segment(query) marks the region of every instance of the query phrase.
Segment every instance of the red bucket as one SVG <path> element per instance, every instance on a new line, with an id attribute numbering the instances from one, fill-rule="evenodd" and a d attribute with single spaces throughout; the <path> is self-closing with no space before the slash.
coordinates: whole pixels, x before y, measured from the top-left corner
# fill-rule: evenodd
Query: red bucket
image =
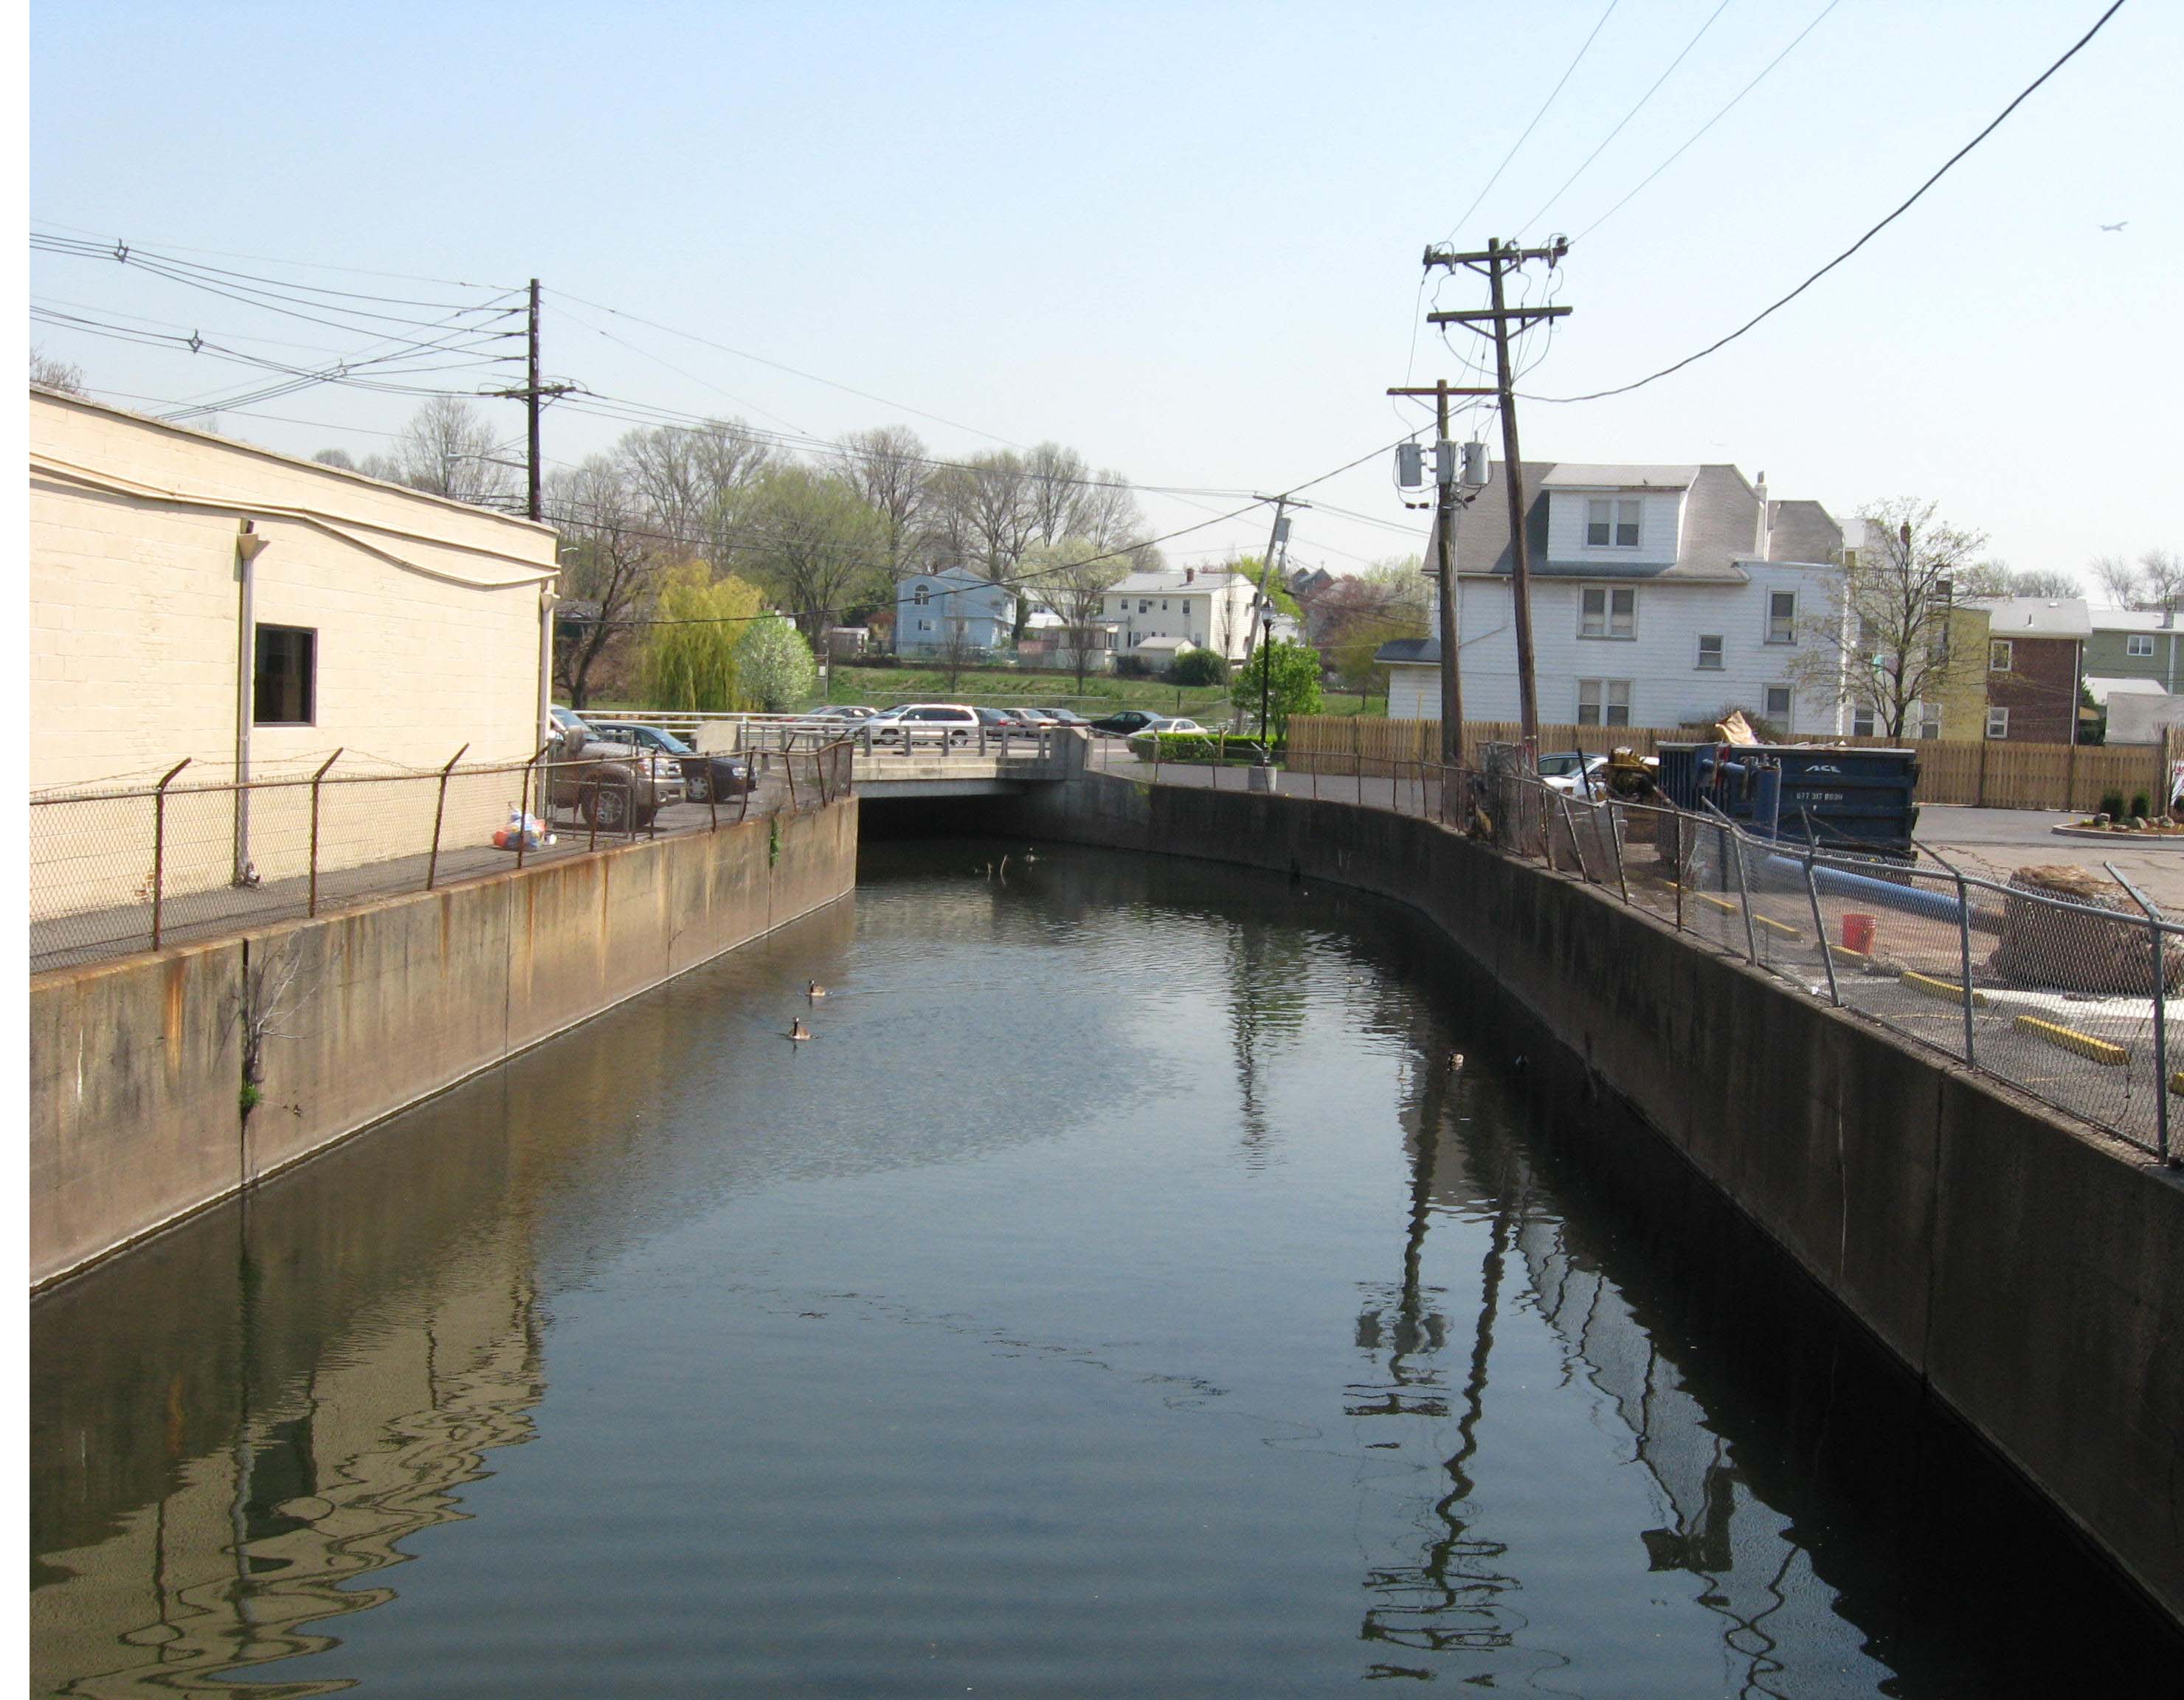
<path id="1" fill-rule="evenodd" d="M 1862 955 L 1870 954 L 1875 936 L 1875 917 L 1869 913 L 1845 913 L 1841 918 L 1842 945 L 1845 948 Z"/>

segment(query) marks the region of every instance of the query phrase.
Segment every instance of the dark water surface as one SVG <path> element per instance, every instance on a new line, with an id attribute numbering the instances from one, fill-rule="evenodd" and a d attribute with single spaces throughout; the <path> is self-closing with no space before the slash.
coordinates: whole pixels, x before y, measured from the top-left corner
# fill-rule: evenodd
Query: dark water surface
<path id="1" fill-rule="evenodd" d="M 33 1308 L 33 1676 L 36 1692 L 451 1695 L 1316 1695 L 1379 1679 L 1591 1697 L 2175 1693 L 2176 1642 L 1697 1188 L 1626 1157 L 1630 1133 L 1554 1090 L 1568 1062 L 1531 1058 L 1415 915 L 1355 895 L 1202 866 L 1050 848 L 989 878 L 992 844 L 869 849 L 857 897 L 633 1003 L 53 1295 Z"/>

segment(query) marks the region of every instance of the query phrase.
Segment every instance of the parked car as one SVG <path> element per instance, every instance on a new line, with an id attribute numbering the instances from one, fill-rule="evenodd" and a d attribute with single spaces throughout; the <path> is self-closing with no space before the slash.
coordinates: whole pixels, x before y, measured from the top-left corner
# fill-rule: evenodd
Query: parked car
<path id="1" fill-rule="evenodd" d="M 1598 796 L 1603 789 L 1603 776 L 1610 758 L 1606 755 L 1569 751 L 1541 755 L 1539 771 L 1546 786 L 1569 796 Z"/>
<path id="2" fill-rule="evenodd" d="M 547 786 L 549 807 L 575 809 L 594 828 L 616 831 L 649 826 L 660 809 L 682 800 L 686 785 L 679 767 L 665 754 L 619 733 L 609 737 L 571 711 L 557 707 L 552 711 L 556 730 L 549 745 Z"/>
<path id="3" fill-rule="evenodd" d="M 989 733 L 1021 733 L 1035 730 L 1039 722 L 1022 710 L 981 706 L 974 710 Z"/>
<path id="4" fill-rule="evenodd" d="M 1134 709 L 1125 709 L 1089 722 L 1094 730 L 1108 735 L 1126 737 L 1145 729 L 1163 718 L 1148 711 Z"/>
<path id="5" fill-rule="evenodd" d="M 1149 724 L 1128 738 L 1128 745 L 1133 754 L 1144 760 L 1154 759 L 1159 739 L 1167 734 L 1194 734 L 1200 737 L 1211 738 L 1216 735 L 1194 720 L 1184 717 L 1156 717 Z"/>
<path id="6" fill-rule="evenodd" d="M 955 746 L 968 743 L 978 735 L 982 724 L 977 711 L 967 705 L 946 704 L 906 704 L 885 711 L 861 724 L 869 730 L 876 744 L 901 744 L 906 738 L 915 744 L 945 743 Z"/>
<path id="7" fill-rule="evenodd" d="M 678 736 L 659 727 L 624 723 L 612 728 L 616 737 L 671 760 L 682 777 L 685 800 L 694 804 L 708 804 L 715 796 L 725 798 L 749 794 L 757 783 L 752 759 L 745 755 L 703 754 Z"/>

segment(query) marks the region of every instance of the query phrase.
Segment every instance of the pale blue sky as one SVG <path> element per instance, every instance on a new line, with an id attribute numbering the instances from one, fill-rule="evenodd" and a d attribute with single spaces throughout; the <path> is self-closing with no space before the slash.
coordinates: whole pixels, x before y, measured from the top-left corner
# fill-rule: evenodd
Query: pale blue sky
<path id="1" fill-rule="evenodd" d="M 31 216 L 129 241 L 515 284 L 529 277 L 975 427 L 958 430 L 625 322 L 612 328 L 682 371 L 604 340 L 565 313 L 547 321 L 547 367 L 604 393 L 821 434 L 903 420 L 943 455 L 1053 437 L 1145 483 L 1272 491 L 1314 477 L 1399 434 L 1385 386 L 1462 370 L 1418 322 L 1420 248 L 1517 232 L 1684 47 L 1721 0 L 1619 0 L 1574 75 L 1475 214 L 1455 226 L 1606 10 L 1606 3 L 1463 4 L 1427 8 L 1189 5 L 374 6 L 41 4 L 30 23 Z M 1730 349 L 1629 398 L 1523 411 L 1528 459 L 1730 462 L 1838 511 L 1898 493 L 1932 497 L 2013 565 L 2080 570 L 2092 554 L 2184 547 L 2173 414 L 2184 380 L 2176 320 L 2183 8 L 2131 0 L 2083 53 L 1864 253 Z M 2101 0 L 1841 1 L 1776 70 L 1662 177 L 1569 253 L 1556 295 L 1575 308 L 1526 387 L 1563 395 L 1636 378 L 1712 341 L 1845 246 L 1969 138 L 2100 14 Z M 1826 0 L 1730 0 L 1680 68 L 1528 236 L 1582 231 L 1812 21 Z M 225 333 L 343 342 L 108 264 L 33 256 L 32 295 Z M 372 449 L 410 404 L 326 386 L 220 422 L 276 448 Z M 1417 545 L 1379 459 L 1318 493 L 1384 525 L 1318 513 L 1299 521 L 1291 557 L 1340 570 Z M 39 326 L 35 338 L 106 390 L 172 400 L 246 382 L 236 368 Z M 573 460 L 621 427 L 549 413 L 548 454 Z M 1257 516 L 1177 540 L 1176 557 L 1262 542 Z M 1228 504 L 1146 499 L 1156 527 L 1185 526 Z"/>

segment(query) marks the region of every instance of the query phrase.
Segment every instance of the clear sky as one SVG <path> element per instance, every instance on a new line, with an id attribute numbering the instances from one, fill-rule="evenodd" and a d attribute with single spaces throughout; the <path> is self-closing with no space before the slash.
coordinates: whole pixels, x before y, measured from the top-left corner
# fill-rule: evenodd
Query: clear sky
<path id="1" fill-rule="evenodd" d="M 31 220 L 271 275 L 209 250 L 565 291 L 889 399 L 874 401 L 549 296 L 546 366 L 604 393 L 819 435 L 906 421 L 941 455 L 1054 438 L 1145 484 L 1274 492 L 1390 443 L 1411 421 L 1381 392 L 1463 369 L 1421 320 L 1419 251 L 1427 242 L 1566 231 L 1575 239 L 1553 294 L 1573 307 L 1524 387 L 1561 396 L 1630 381 L 1701 348 L 1797 282 L 1906 196 L 2093 23 L 2107 0 L 1841 0 L 1756 88 L 1621 211 L 1590 228 L 1821 14 L 1828 0 L 1542 0 L 1520 6 L 925 4 L 192 6 L 46 2 L 30 19 Z M 2011 565 L 2081 570 L 2093 554 L 2184 547 L 2178 442 L 2181 6 L 2130 0 L 2100 36 L 1895 226 L 1778 316 L 1691 370 L 1615 400 L 1521 410 L 1528 459 L 1729 462 L 1837 512 L 1899 493 L 1931 498 Z M 32 298 L 204 331 L 345 347 L 344 339 L 101 261 L 33 255 Z M 1343 570 L 1419 545 L 1381 457 L 1312 493 L 1378 523 L 1321 511 L 1299 518 L 1291 559 Z M 36 326 L 33 340 L 83 366 L 94 390 L 149 410 L 251 380 L 203 358 Z M 290 450 L 380 448 L 410 402 L 324 385 L 220 420 L 221 430 Z M 610 443 L 619 423 L 550 411 L 546 451 L 566 461 Z M 1263 543 L 1258 514 L 1174 540 L 1173 558 Z M 1162 531 L 1236 505 L 1207 496 L 1145 499 Z M 1696 35 L 1685 59 L 1566 191 L 1550 199 Z M 1507 157 L 1596 25 L 1599 31 L 1527 141 Z M 402 294 L 400 282 L 284 270 L 281 275 Z M 1442 305 L 1480 305 L 1477 288 L 1443 283 Z"/>

